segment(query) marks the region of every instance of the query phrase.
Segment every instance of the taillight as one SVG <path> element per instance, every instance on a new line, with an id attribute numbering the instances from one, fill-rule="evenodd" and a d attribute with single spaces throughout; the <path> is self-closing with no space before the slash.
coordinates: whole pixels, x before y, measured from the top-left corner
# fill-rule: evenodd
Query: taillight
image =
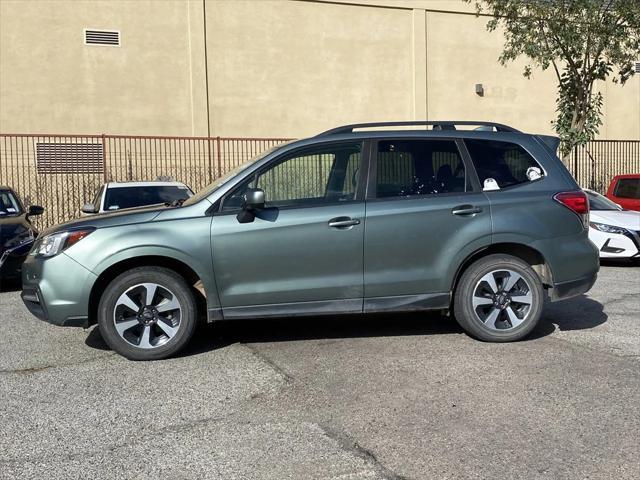
<path id="1" fill-rule="evenodd" d="M 582 191 L 572 191 L 568 192 L 561 192 L 554 195 L 554 199 L 577 214 L 581 219 L 584 226 L 587 227 L 588 223 L 589 205 L 586 193 Z"/>

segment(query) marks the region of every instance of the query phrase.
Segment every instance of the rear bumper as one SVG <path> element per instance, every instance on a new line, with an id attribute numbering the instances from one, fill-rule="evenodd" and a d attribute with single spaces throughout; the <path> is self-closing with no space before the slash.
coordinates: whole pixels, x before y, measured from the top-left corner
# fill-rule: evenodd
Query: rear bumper
<path id="1" fill-rule="evenodd" d="M 592 273 L 594 274 L 575 280 L 556 283 L 551 291 L 551 301 L 555 301 L 567 299 L 581 295 L 589 291 L 595 283 L 597 276 L 597 272 Z"/>
<path id="2" fill-rule="evenodd" d="M 533 243 L 532 246 L 541 252 L 551 271 L 552 283 L 553 287 L 549 292 L 552 301 L 567 299 L 586 293 L 595 283 L 600 265 L 598 248 L 588 237 L 587 230 L 575 235 L 543 240 Z"/>
<path id="3" fill-rule="evenodd" d="M 28 310 L 36 317 L 46 322 L 61 326 L 68 326 L 85 327 L 89 325 L 88 305 L 90 292 L 97 277 L 91 272 L 63 253 L 52 258 L 44 259 L 28 256 L 23 265 L 22 271 L 23 289 L 21 297 Z"/>

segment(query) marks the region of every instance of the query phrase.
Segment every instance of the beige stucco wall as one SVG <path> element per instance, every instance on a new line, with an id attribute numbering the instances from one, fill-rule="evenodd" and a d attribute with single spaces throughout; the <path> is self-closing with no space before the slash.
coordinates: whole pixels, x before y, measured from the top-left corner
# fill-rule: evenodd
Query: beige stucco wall
<path id="1" fill-rule="evenodd" d="M 485 32 L 486 18 L 476 18 L 472 5 L 456 0 L 207 0 L 204 9 L 202 0 L 0 0 L 0 132 L 95 133 L 167 135 L 207 135 L 238 136 L 272 136 L 301 137 L 339 124 L 364 121 L 416 119 L 482 119 L 507 123 L 528 131 L 551 133 L 555 107 L 555 79 L 552 72 L 535 72 L 533 81 L 522 78 L 523 61 L 502 68 L 497 62 L 503 39 L 500 34 Z M 605 95 L 605 122 L 600 132 L 603 138 L 640 139 L 640 75 L 632 78 L 624 88 L 610 83 L 599 86 Z M 122 47 L 84 46 L 83 28 L 119 29 L 122 33 Z M 484 84 L 485 97 L 475 95 L 475 83 Z"/>
<path id="2" fill-rule="evenodd" d="M 204 67 L 202 8 L 200 2 L 138 0 L 129 1 L 0 0 L 0 132 L 89 133 L 191 135 L 206 119 L 204 81 L 195 82 Z M 121 30 L 122 47 L 84 46 L 84 27 Z"/>

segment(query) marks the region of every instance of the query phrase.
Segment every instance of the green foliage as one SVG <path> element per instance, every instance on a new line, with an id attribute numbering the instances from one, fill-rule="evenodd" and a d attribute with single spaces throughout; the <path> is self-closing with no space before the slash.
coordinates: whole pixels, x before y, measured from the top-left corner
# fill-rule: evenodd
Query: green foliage
<path id="1" fill-rule="evenodd" d="M 523 73 L 525 77 L 530 78 L 535 67 L 544 70 L 552 67 L 558 79 L 557 116 L 553 124 L 562 141 L 561 152 L 565 155 L 578 145 L 582 145 L 595 137 L 601 124 L 602 93 L 593 90 L 595 82 L 610 77 L 616 82 L 623 84 L 634 74 L 634 62 L 640 60 L 640 0 L 475 0 L 478 14 L 489 14 L 491 18 L 486 25 L 489 32 L 501 28 L 506 39 L 499 60 L 503 65 L 525 55 L 530 61 Z"/>

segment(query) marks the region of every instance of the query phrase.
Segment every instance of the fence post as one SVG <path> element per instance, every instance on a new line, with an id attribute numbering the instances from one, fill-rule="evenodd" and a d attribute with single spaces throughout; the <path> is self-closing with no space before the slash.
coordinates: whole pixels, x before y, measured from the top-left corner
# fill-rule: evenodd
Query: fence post
<path id="1" fill-rule="evenodd" d="M 107 162 L 106 140 L 106 135 L 103 133 L 101 136 L 102 145 L 103 165 L 103 180 L 105 183 L 108 181 Z"/>
<path id="2" fill-rule="evenodd" d="M 574 177 L 578 182 L 579 175 L 579 171 L 578 152 L 578 145 L 574 146 Z"/>
<path id="3" fill-rule="evenodd" d="M 221 176 L 222 168 L 221 146 L 221 139 L 218 135 L 218 137 L 216 137 L 217 160 L 217 169 L 218 169 L 216 178 L 218 178 Z"/>

